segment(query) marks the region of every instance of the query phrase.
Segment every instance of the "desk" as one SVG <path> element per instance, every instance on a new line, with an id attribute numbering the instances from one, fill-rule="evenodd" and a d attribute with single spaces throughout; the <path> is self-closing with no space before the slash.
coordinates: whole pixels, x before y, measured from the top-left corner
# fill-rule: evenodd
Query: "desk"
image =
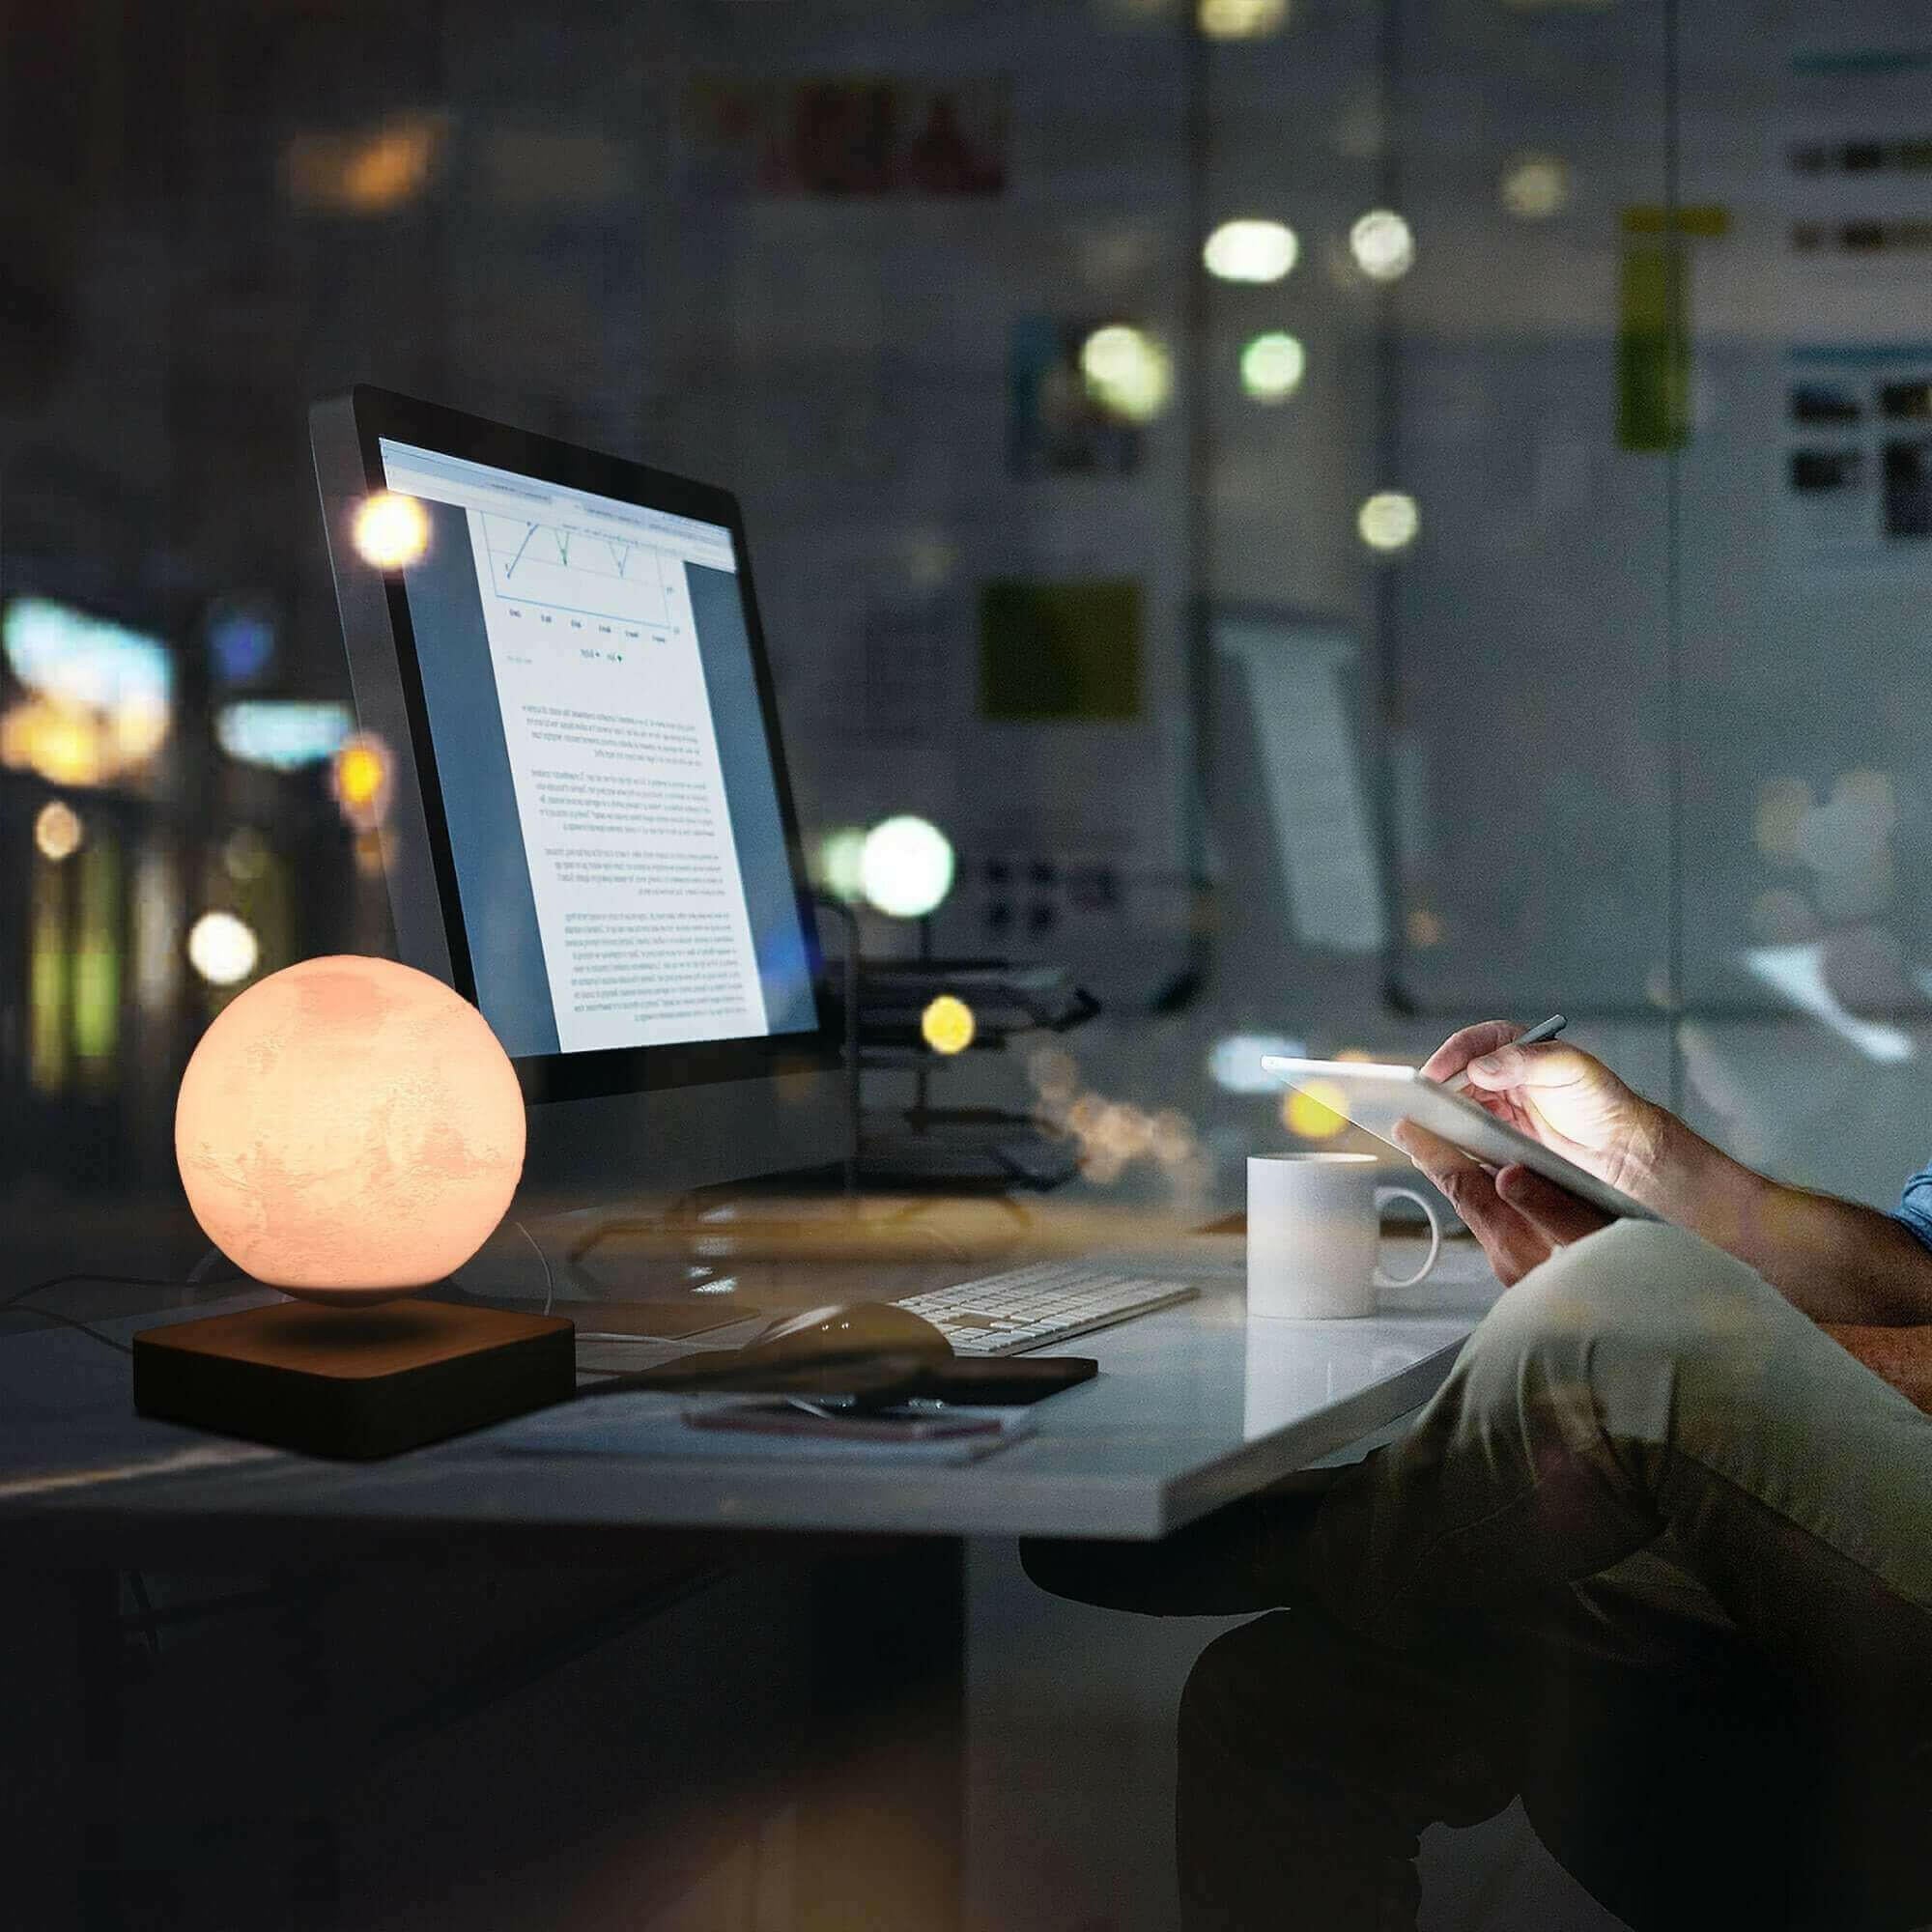
<path id="1" fill-rule="evenodd" d="M 472 1548 L 539 1563 L 655 1559 L 669 1573 L 833 1548 L 841 1551 L 831 1589 L 806 1601 L 825 1663 L 814 1719 L 830 1719 L 841 1686 L 864 1680 L 874 1691 L 871 1714 L 920 1712 L 919 1772 L 907 1773 L 904 1737 L 871 1742 L 873 1799 L 846 1808 L 850 1829 L 870 1847 L 894 1837 L 878 1791 L 905 1808 L 889 1921 L 911 1932 L 950 1922 L 942 1895 L 957 1877 L 957 1755 L 963 1701 L 963 1539 L 1037 1534 L 1151 1539 L 1400 1420 L 1434 1391 L 1496 1289 L 1477 1250 L 1452 1244 L 1435 1275 L 1370 1321 L 1250 1324 L 1242 1305 L 1238 1240 L 1133 1257 L 1142 1269 L 1183 1272 L 1202 1284 L 1201 1299 L 1082 1338 L 1069 1347 L 1099 1358 L 1099 1378 L 1041 1406 L 1036 1436 L 967 1467 L 781 1465 L 506 1454 L 493 1431 L 374 1465 L 336 1465 L 209 1438 L 131 1414 L 125 1359 L 64 1330 L 41 1330 L 0 1339 L 0 1565 L 40 1577 L 45 1616 L 71 1602 L 78 1632 L 112 1625 L 102 1581 L 118 1570 L 318 1564 L 383 1549 Z M 849 1264 L 736 1269 L 746 1298 L 766 1305 L 857 1298 Z M 872 1295 L 898 1294 L 986 1271 L 980 1264 L 900 1264 L 866 1279 Z M 114 1727 L 89 1698 L 90 1755 L 99 1759 Z M 850 1879 L 851 1860 L 819 1860 L 833 1886 Z"/>
<path id="2" fill-rule="evenodd" d="M 25 1544 L 83 1550 L 94 1539 L 146 1545 L 137 1522 L 151 1520 L 176 1555 L 201 1529 L 262 1538 L 282 1522 L 309 1539 L 392 1524 L 632 1531 L 642 1528 L 1152 1539 L 1381 1429 L 1428 1400 L 1497 1289 L 1473 1244 L 1450 1243 L 1435 1275 L 1418 1289 L 1393 1292 L 1378 1318 L 1353 1321 L 1247 1321 L 1236 1241 L 1201 1240 L 1189 1252 L 1134 1258 L 1142 1270 L 1180 1270 L 1202 1287 L 1200 1299 L 1077 1339 L 1066 1350 L 1097 1357 L 1099 1377 L 1042 1405 L 1036 1435 L 975 1464 L 953 1468 L 679 1462 L 654 1464 L 647 1484 L 631 1458 L 504 1454 L 493 1430 L 372 1465 L 341 1465 L 229 1443 L 132 1414 L 124 1361 L 82 1337 L 52 1329 L 0 1339 L 0 1545 L 16 1557 Z M 752 1301 L 854 1298 L 851 1267 L 740 1269 Z M 891 1293 L 969 1277 L 976 1269 L 929 1264 L 890 1269 Z M 113 1323 L 125 1334 L 156 1317 Z"/>

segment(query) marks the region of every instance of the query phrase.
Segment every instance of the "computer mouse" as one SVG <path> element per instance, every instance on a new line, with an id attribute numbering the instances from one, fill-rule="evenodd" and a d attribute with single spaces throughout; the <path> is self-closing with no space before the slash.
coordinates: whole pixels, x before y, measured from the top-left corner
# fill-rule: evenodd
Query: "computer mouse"
<path id="1" fill-rule="evenodd" d="M 812 1308 L 781 1319 L 731 1355 L 733 1366 L 814 1368 L 891 1357 L 909 1366 L 949 1359 L 953 1351 L 943 1331 L 918 1315 L 889 1303 L 860 1302 Z"/>

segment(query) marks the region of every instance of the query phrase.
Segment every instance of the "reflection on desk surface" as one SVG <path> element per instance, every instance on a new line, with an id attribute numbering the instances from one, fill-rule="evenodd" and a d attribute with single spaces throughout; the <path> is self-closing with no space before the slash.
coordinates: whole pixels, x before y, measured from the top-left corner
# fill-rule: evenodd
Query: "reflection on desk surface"
<path id="1" fill-rule="evenodd" d="M 377 1465 L 351 1468 L 250 1451 L 238 1464 L 0 1495 L 0 1513 L 79 1517 L 105 1505 L 201 1520 L 277 1514 L 296 1520 L 494 1522 L 803 1528 L 925 1533 L 1154 1536 L 1387 1426 L 1432 1394 L 1496 1288 L 1477 1251 L 1460 1246 L 1431 1279 L 1368 1321 L 1249 1322 L 1243 1302 L 1241 1243 L 1167 1229 L 1165 1242 L 1121 1240 L 1122 1218 L 1108 1217 L 1106 1252 L 1123 1264 L 1179 1273 L 1202 1286 L 1201 1298 L 1082 1338 L 1079 1350 L 1099 1360 L 1099 1377 L 1042 1405 L 1036 1436 L 965 1469 L 840 1471 L 685 1461 L 639 1480 L 638 1463 L 621 1458 L 505 1456 L 489 1431 Z M 39 1330 L 0 1338 L 0 1455 L 10 1469 L 46 1479 L 93 1467 L 157 1466 L 212 1439 L 131 1413 L 125 1358 L 67 1330 Z M 986 1267 L 983 1256 L 933 1254 L 927 1260 L 733 1261 L 734 1293 L 766 1310 L 840 1298 L 885 1298 L 963 1279 Z M 102 1323 L 124 1338 L 154 1314 Z M 188 1319 L 206 1304 L 166 1310 L 163 1320 Z"/>

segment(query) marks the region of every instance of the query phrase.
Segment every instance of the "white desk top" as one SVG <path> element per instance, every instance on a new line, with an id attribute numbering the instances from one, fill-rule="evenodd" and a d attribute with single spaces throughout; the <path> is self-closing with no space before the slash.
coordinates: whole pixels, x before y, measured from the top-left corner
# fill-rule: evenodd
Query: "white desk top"
<path id="1" fill-rule="evenodd" d="M 1378 1317 L 1356 1321 L 1248 1321 L 1236 1240 L 1193 1242 L 1177 1270 L 1202 1284 L 1201 1299 L 1077 1339 L 1063 1350 L 1097 1357 L 1099 1377 L 1039 1406 L 1035 1435 L 965 1467 L 510 1453 L 493 1430 L 376 1464 L 330 1464 L 213 1437 L 132 1414 L 126 1360 L 82 1337 L 54 1329 L 0 1340 L 0 1552 L 8 1520 L 20 1513 L 231 1519 L 265 1517 L 386 1521 L 1152 1538 L 1341 1449 L 1415 1408 L 1440 1384 L 1458 1350 L 1498 1290 L 1479 1250 L 1452 1242 L 1428 1284 L 1393 1294 Z M 1170 1273 L 1178 1264 L 1141 1254 L 1137 1268 Z"/>

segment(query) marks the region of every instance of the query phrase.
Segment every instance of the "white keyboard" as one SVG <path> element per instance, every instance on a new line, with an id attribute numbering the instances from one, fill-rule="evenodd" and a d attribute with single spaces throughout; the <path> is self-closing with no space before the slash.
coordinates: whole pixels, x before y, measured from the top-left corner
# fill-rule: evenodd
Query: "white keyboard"
<path id="1" fill-rule="evenodd" d="M 1199 1291 L 1186 1282 L 1123 1275 L 1085 1262 L 1042 1264 L 900 1298 L 895 1304 L 925 1319 L 943 1331 L 958 1355 L 997 1355 L 1030 1350 L 1192 1298 Z"/>

